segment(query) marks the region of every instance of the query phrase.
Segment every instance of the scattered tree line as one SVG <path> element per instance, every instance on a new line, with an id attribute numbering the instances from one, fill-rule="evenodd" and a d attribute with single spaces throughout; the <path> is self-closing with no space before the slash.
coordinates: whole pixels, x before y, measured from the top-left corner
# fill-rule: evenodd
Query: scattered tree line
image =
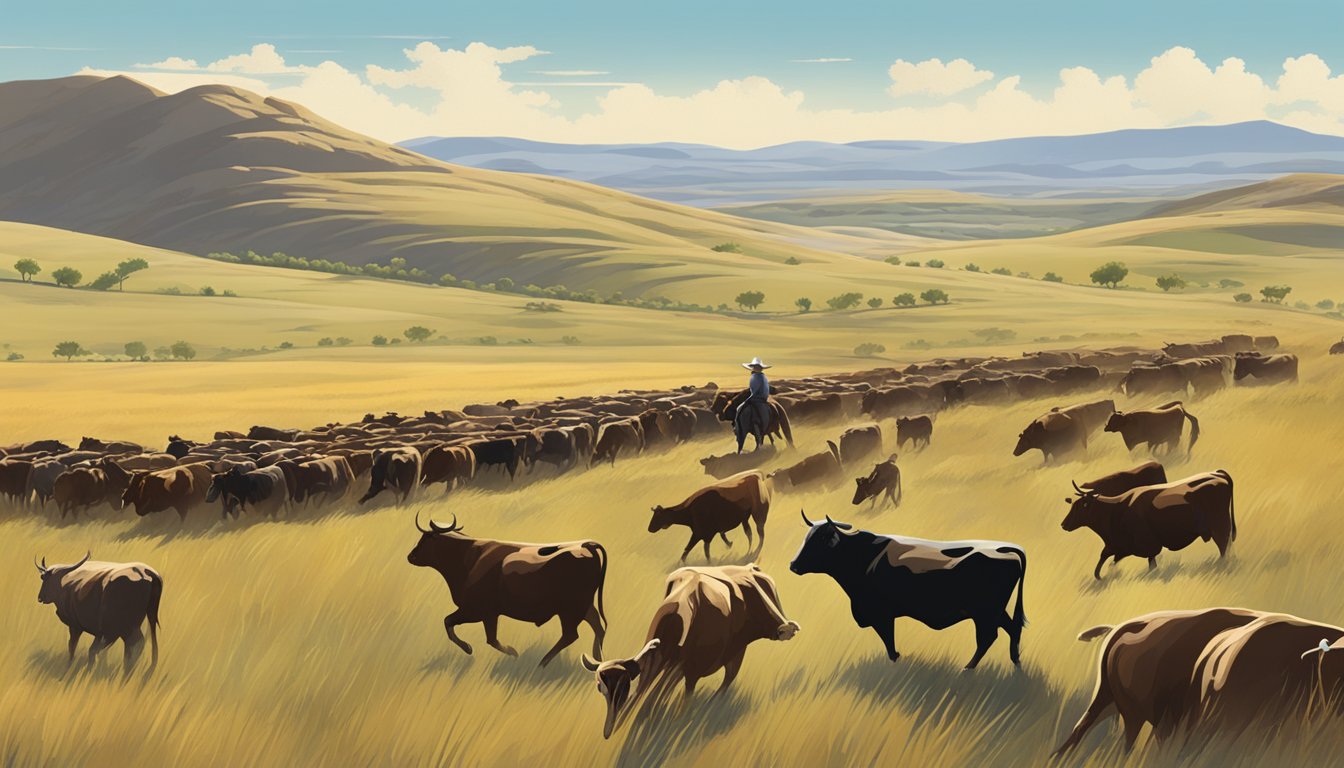
<path id="1" fill-rule="evenodd" d="M 119 291 L 124 289 L 124 281 L 135 273 L 146 269 L 150 266 L 146 258 L 134 257 L 119 262 L 114 269 L 101 274 L 84 287 L 93 290 L 106 291 L 115 286 Z M 67 266 L 63 266 L 52 270 L 51 275 L 53 284 L 61 287 L 72 288 L 78 287 L 85 277 L 80 270 Z M 33 258 L 21 258 L 15 262 L 14 269 L 19 273 L 21 281 L 31 283 L 35 276 L 43 272 L 41 265 Z"/>

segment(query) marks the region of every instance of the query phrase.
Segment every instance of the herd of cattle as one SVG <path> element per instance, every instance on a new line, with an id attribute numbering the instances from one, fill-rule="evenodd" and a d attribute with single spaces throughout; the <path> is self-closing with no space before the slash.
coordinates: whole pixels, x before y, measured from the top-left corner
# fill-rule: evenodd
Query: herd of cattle
<path id="1" fill-rule="evenodd" d="M 253 426 L 247 433 L 221 432 L 203 444 L 173 436 L 163 452 L 85 437 L 76 450 L 50 439 L 0 449 L 0 494 L 21 507 L 55 504 L 62 516 L 101 505 L 132 506 L 141 515 L 218 503 L 222 517 L 341 502 L 367 483 L 361 504 L 387 489 L 401 501 L 438 482 L 447 490 L 481 481 L 492 468 L 513 480 L 547 463 L 559 474 L 725 432 L 741 393 L 707 386 L 521 404 L 511 401 L 404 417 L 394 413 L 305 430 Z M 1296 381 L 1297 357 L 1278 353 L 1274 337 L 1227 336 L 1214 341 L 1146 349 L 1028 353 L 1019 358 L 968 358 L 775 382 L 770 434 L 793 445 L 792 421 L 873 420 L 848 428 L 820 452 L 768 473 L 759 469 L 776 449 L 708 457 L 700 462 L 715 480 L 677 504 L 653 506 L 650 533 L 681 525 L 691 530 L 681 561 L 700 543 L 708 562 L 711 542 L 741 528 L 749 550 L 761 551 L 773 496 L 806 487 L 832 488 L 885 446 L 879 419 L 895 419 L 897 446 L 930 447 L 936 413 L 959 405 L 1059 396 L 1106 388 L 1132 394 L 1203 397 L 1224 385 Z M 601 660 L 607 623 L 603 599 L 608 553 L 596 540 L 530 545 L 467 536 L 456 518 L 447 526 L 429 520 L 407 561 L 442 574 L 457 610 L 443 619 L 449 640 L 470 655 L 473 648 L 454 631 L 463 624 L 482 623 L 488 646 L 516 656 L 497 636 L 501 616 L 539 626 L 558 617 L 562 635 L 540 662 L 544 665 L 577 640 L 581 623 L 594 632 L 592 654 L 583 658 L 607 704 L 604 735 L 609 737 L 640 701 L 681 681 L 689 697 L 700 679 L 723 670 L 723 689 L 732 684 L 752 641 L 791 639 L 800 627 L 784 615 L 775 581 L 756 565 L 683 567 L 671 572 L 641 651 L 631 657 Z M 1275 701 L 1302 703 L 1319 684 L 1344 694 L 1344 661 L 1331 679 L 1303 674 L 1296 659 L 1320 669 L 1343 631 L 1279 615 L 1219 609 L 1152 615 L 1083 633 L 1082 640 L 1108 635 L 1095 700 L 1061 750 L 1071 749 L 1098 718 L 1118 706 L 1129 745 L 1146 721 L 1164 738 L 1178 725 L 1228 721 L 1227 691 L 1264 685 L 1244 671 L 1284 663 L 1284 679 L 1296 682 Z M 1014 665 L 1020 661 L 1027 554 L 1020 545 L 990 541 L 938 541 L 870 533 L 833 519 L 809 520 L 791 572 L 828 574 L 848 596 L 856 624 L 873 629 L 895 661 L 894 620 L 908 616 L 937 631 L 969 619 L 975 626 L 976 649 L 966 667 L 975 668 L 1003 630 Z M 1236 536 L 1232 476 L 1220 469 L 1169 482 L 1162 464 L 1154 461 L 1076 485 L 1063 530 L 1091 529 L 1104 543 L 1094 577 L 1108 558 L 1144 557 L 1152 568 L 1159 553 L 1210 540 L 1224 557 Z M 39 565 L 42 603 L 52 603 L 69 630 L 71 659 L 83 632 L 95 637 L 88 658 L 121 639 L 129 675 L 144 640 L 140 627 L 147 620 L 157 660 L 157 613 L 164 580 L 148 565 L 92 562 L 88 556 L 73 565 Z M 1118 413 L 1110 399 L 1051 409 L 1022 430 L 1014 455 L 1039 448 L 1047 461 L 1083 449 L 1096 430 L 1119 433 L 1127 446 L 1174 449 L 1188 420 L 1192 448 L 1200 425 L 1179 400 L 1154 409 Z M 901 474 L 894 454 L 855 479 L 854 504 L 901 501 Z M 1303 625 L 1322 630 L 1306 647 L 1293 646 Z M 1139 670 L 1159 663 L 1156 676 Z M 1177 691 L 1177 679 L 1196 681 Z"/>

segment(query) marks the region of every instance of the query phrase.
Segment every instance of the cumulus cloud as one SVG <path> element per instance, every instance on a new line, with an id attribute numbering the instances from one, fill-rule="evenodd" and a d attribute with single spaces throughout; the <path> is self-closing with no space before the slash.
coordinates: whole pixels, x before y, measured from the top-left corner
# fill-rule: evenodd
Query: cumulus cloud
<path id="1" fill-rule="evenodd" d="M 666 93 L 644 84 L 594 80 L 526 81 L 510 77 L 508 67 L 546 55 L 533 46 L 494 47 L 477 41 L 456 50 L 424 40 L 406 51 L 402 66 L 368 66 L 355 70 L 331 60 L 315 65 L 290 65 L 270 43 L 203 65 L 187 57 L 171 57 L 130 74 L 162 90 L 174 91 L 206 82 L 223 82 L 300 103 L 338 124 L 392 142 L 423 135 L 507 135 L 559 142 L 625 142 L 686 141 L 748 148 L 797 140 L 851 141 L 878 138 L 965 141 L 1043 134 L 1076 134 L 1121 129 L 1270 119 L 1315 131 L 1344 134 L 1344 75 L 1334 74 L 1320 56 L 1310 53 L 1285 60 L 1279 72 L 1254 73 L 1237 57 L 1207 64 L 1190 49 L 1178 46 L 1153 57 L 1133 76 L 1100 73 L 1083 65 L 1060 69 L 1053 83 L 1026 84 L 1015 74 L 998 77 L 964 59 L 893 63 L 889 93 L 900 97 L 921 94 L 928 100 L 903 100 L 880 109 L 818 108 L 809 105 L 806 94 L 761 76 L 726 79 L 684 94 Z M 558 94 L 574 87 L 601 88 L 592 108 L 565 110 Z M 587 70 L 542 70 L 555 77 L 584 77 Z"/>
<path id="2" fill-rule="evenodd" d="M 888 90 L 891 95 L 898 97 L 915 94 L 925 94 L 933 96 L 948 96 L 962 92 L 988 81 L 995 76 L 992 72 L 978 69 L 970 62 L 963 58 L 958 58 L 945 63 L 936 57 L 915 63 L 898 59 L 887 70 L 892 83 Z"/>

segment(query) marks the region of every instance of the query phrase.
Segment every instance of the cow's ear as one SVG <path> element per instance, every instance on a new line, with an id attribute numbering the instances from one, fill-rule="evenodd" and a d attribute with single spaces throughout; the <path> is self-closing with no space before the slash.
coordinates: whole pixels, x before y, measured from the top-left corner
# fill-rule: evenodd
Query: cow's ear
<path id="1" fill-rule="evenodd" d="M 1067 496 L 1064 500 L 1065 503 L 1070 505 L 1073 503 L 1073 499 Z"/>
<path id="2" fill-rule="evenodd" d="M 862 479 L 858 478 L 855 479 L 856 485 L 856 486 L 861 487 L 862 485 Z"/>

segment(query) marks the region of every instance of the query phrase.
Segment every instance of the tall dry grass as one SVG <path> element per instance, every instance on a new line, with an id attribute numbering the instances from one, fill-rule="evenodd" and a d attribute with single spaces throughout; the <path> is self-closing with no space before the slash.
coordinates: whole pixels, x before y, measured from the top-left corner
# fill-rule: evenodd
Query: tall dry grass
<path id="1" fill-rule="evenodd" d="M 559 630 L 502 621 L 501 638 L 523 654 L 510 659 L 485 646 L 478 626 L 459 630 L 477 651 L 469 658 L 447 642 L 440 619 L 453 608 L 439 576 L 407 564 L 415 514 L 458 516 L 470 534 L 525 541 L 600 540 L 612 554 L 606 595 L 609 655 L 636 651 L 685 541 L 682 529 L 648 534 L 649 506 L 678 500 L 705 482 L 695 458 L 729 448 L 726 437 L 564 478 L 540 477 L 515 487 L 424 496 L 410 505 L 266 521 L 217 522 L 215 512 L 140 520 L 108 510 L 75 525 L 47 515 L 6 511 L 0 519 L 0 603 L 8 616 L 0 656 L 0 761 L 7 765 L 873 765 L 915 761 L 927 765 L 1041 765 L 1083 709 L 1092 690 L 1097 646 L 1075 641 L 1079 629 L 1157 609 L 1240 605 L 1344 623 L 1344 580 L 1334 566 L 1344 546 L 1337 505 L 1341 360 L 1306 354 L 1299 386 L 1234 389 L 1190 405 L 1205 427 L 1193 458 L 1168 461 L 1172 477 L 1223 467 L 1235 477 L 1239 537 L 1229 562 L 1219 563 L 1212 543 L 1162 555 L 1155 573 L 1133 559 L 1090 578 L 1100 544 L 1090 533 L 1060 530 L 1070 482 L 1136 463 L 1113 434 L 1096 441 L 1088 460 L 1042 468 L 1035 454 L 1015 460 L 1010 454 L 1018 429 L 1053 402 L 963 408 L 939 416 L 931 449 L 900 457 L 907 490 L 902 507 L 871 512 L 849 506 L 850 487 L 777 497 L 759 563 L 777 579 L 786 613 L 803 627 L 790 643 L 755 643 L 732 691 L 711 699 L 712 679 L 691 704 L 601 740 L 602 700 L 577 660 L 588 633 L 544 671 L 535 666 Z M 1021 543 L 1029 554 L 1023 667 L 1013 669 L 1002 638 L 976 672 L 961 671 L 974 646 L 969 623 L 938 633 L 905 619 L 897 623 L 898 663 L 889 663 L 875 634 L 856 628 L 840 588 L 822 576 L 794 576 L 786 566 L 801 541 L 800 507 L 877 531 L 940 538 L 995 538 Z M 49 608 L 37 604 L 33 554 L 68 563 L 90 549 L 99 559 L 148 561 L 165 576 L 161 665 L 152 677 L 121 681 L 119 645 L 95 668 L 66 667 L 63 630 Z M 1344 744 L 1336 725 L 1315 723 L 1302 731 L 1253 733 L 1194 752 L 1144 746 L 1127 758 L 1112 727 L 1099 727 L 1073 759 L 1087 764 L 1328 764 Z M 798 428 L 800 451 L 818 450 L 839 424 Z M 104 424 L 50 424 L 47 433 L 95 432 Z M 740 535 L 728 552 L 716 541 L 715 554 L 736 562 L 746 550 Z M 141 414 L 174 431 L 173 413 Z"/>

